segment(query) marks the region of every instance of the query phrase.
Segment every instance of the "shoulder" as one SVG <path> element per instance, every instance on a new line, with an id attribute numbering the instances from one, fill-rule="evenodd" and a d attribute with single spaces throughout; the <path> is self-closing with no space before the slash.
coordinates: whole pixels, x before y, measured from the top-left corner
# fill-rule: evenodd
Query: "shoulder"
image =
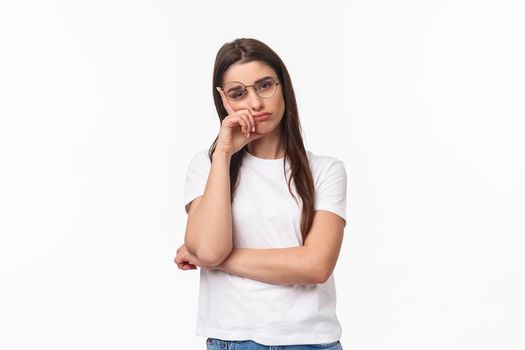
<path id="1" fill-rule="evenodd" d="M 206 174 L 211 166 L 211 161 L 208 155 L 208 149 L 202 149 L 197 151 L 192 155 L 187 164 L 187 169 L 188 175 L 202 174 Z"/>
<path id="2" fill-rule="evenodd" d="M 346 220 L 347 175 L 346 174 L 345 166 L 342 160 L 336 157 L 323 155 L 317 155 L 309 151 L 309 157 L 310 167 L 312 170 L 312 174 L 315 190 L 315 196 L 314 209 L 331 211 L 337 214 L 341 217 Z"/>
<path id="3" fill-rule="evenodd" d="M 208 155 L 208 149 L 200 149 L 194 153 L 190 161 L 190 163 L 205 163 L 203 164 L 211 163 L 211 161 Z"/>
<path id="4" fill-rule="evenodd" d="M 208 151 L 209 151 L 206 147 L 195 152 L 194 157 L 200 157 L 205 158 L 209 160 Z"/>
<path id="5" fill-rule="evenodd" d="M 308 157 L 310 168 L 315 180 L 315 176 L 325 174 L 328 172 L 339 171 L 345 171 L 345 166 L 343 161 L 337 157 L 317 154 L 307 150 L 306 152 Z"/>

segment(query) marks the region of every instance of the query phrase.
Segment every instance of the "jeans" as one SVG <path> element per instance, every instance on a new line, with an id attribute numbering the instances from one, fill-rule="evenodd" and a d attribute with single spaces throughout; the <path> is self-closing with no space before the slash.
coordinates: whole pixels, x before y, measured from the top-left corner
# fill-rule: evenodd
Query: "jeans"
<path id="1" fill-rule="evenodd" d="M 330 342 L 332 343 L 292 345 L 280 345 L 268 346 L 249 340 L 237 341 L 223 340 L 215 338 L 207 338 L 206 342 L 207 346 L 207 350 L 315 350 L 320 349 L 339 350 L 343 350 L 340 341 Z"/>

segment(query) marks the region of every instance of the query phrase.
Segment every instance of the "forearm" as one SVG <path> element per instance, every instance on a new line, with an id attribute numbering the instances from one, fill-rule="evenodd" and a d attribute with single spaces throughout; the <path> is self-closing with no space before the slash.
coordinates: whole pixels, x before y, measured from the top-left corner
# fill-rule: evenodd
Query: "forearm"
<path id="1" fill-rule="evenodd" d="M 223 261 L 228 255 L 233 247 L 232 238 L 232 219 L 230 193 L 230 179 L 229 172 L 231 156 L 222 153 L 216 152 L 213 155 L 213 160 L 203 196 L 201 198 L 198 206 L 194 212 L 189 215 L 185 235 L 185 245 L 190 252 L 201 260 L 211 265 L 215 265 Z"/>
<path id="2" fill-rule="evenodd" d="M 215 267 L 215 268 L 240 276 L 268 283 L 277 284 L 315 284 L 320 283 L 321 269 L 316 266 L 308 248 L 304 246 L 270 249 L 234 248 L 228 257 L 220 264 Z"/>

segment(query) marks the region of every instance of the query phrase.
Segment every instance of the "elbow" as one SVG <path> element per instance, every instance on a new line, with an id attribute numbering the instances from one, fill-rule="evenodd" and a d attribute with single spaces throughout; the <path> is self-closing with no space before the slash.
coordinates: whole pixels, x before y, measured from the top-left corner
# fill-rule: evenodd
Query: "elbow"
<path id="1" fill-rule="evenodd" d="M 233 248 L 233 243 L 219 248 L 215 247 L 209 247 L 203 246 L 191 247 L 187 246 L 187 249 L 199 260 L 204 264 L 208 266 L 216 266 L 220 264 L 228 257 L 231 252 Z"/>
<path id="2" fill-rule="evenodd" d="M 229 251 L 221 252 L 215 252 L 208 253 L 204 252 L 196 255 L 198 259 L 208 266 L 214 267 L 222 263 L 229 255 L 231 251 L 231 248 Z"/>
<path id="3" fill-rule="evenodd" d="M 328 280 L 332 274 L 331 270 L 327 268 L 319 268 L 313 270 L 313 284 L 323 284 L 328 281 Z"/>

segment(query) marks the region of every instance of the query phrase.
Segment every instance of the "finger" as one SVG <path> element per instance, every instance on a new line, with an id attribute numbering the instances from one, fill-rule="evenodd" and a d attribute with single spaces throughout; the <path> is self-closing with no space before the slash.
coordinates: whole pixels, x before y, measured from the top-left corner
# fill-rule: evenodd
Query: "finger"
<path id="1" fill-rule="evenodd" d="M 250 115 L 249 111 L 245 110 L 240 111 L 242 112 L 238 112 L 244 123 L 244 127 L 243 131 L 247 136 L 252 129 L 252 127 L 250 119 Z"/>
<path id="2" fill-rule="evenodd" d="M 236 112 L 235 115 L 231 116 L 227 116 L 224 120 L 224 121 L 228 127 L 233 128 L 234 128 L 238 125 L 241 131 L 241 132 L 245 133 L 245 121 L 241 116 L 240 112 Z"/>
<path id="3" fill-rule="evenodd" d="M 228 114 L 228 115 L 232 115 L 234 112 L 233 108 L 230 106 L 229 101 L 225 95 L 224 91 L 220 87 L 216 87 L 217 92 L 218 91 L 222 101 L 224 107 Z"/>
<path id="4" fill-rule="evenodd" d="M 224 118 L 222 124 L 230 128 L 234 128 L 236 123 L 234 119 L 230 116 L 228 116 Z"/>
<path id="5" fill-rule="evenodd" d="M 251 128 L 249 121 L 249 118 L 246 112 L 243 112 L 239 114 L 239 122 L 241 125 L 242 132 L 246 134 L 246 136 L 249 132 Z"/>
<path id="6" fill-rule="evenodd" d="M 250 111 L 247 109 L 243 109 L 238 111 L 237 110 L 237 114 L 241 117 L 245 124 L 245 126 L 244 124 L 245 130 L 242 131 L 246 133 L 249 131 L 252 132 L 254 124 L 255 126 L 254 121 L 252 123 L 253 118 Z"/>
<path id="7" fill-rule="evenodd" d="M 247 114 L 248 118 L 248 120 L 250 123 L 250 128 L 249 126 L 250 132 L 255 132 L 255 129 L 256 123 L 254 118 L 253 115 L 249 109 L 246 109 Z"/>
<path id="8" fill-rule="evenodd" d="M 194 264 L 189 262 L 188 259 L 186 259 L 181 261 L 180 261 L 176 263 L 179 269 L 182 269 L 184 266 L 189 265 L 195 266 Z"/>
<path id="9" fill-rule="evenodd" d="M 260 138 L 264 136 L 266 134 L 260 134 L 256 132 L 254 132 L 250 134 L 249 140 L 250 142 Z"/>
<path id="10" fill-rule="evenodd" d="M 181 269 L 187 270 L 192 269 L 198 268 L 197 267 L 197 266 L 193 264 L 188 264 L 186 263 L 182 265 Z"/>
<path id="11" fill-rule="evenodd" d="M 245 117 L 246 115 L 246 119 L 248 126 L 249 132 L 251 133 L 255 132 L 255 126 L 256 124 L 252 114 L 249 110 L 246 110 Z"/>
<path id="12" fill-rule="evenodd" d="M 178 264 L 184 263 L 183 262 L 188 260 L 188 258 L 183 256 L 184 255 L 178 254 L 175 258 L 175 262 Z"/>
<path id="13" fill-rule="evenodd" d="M 240 130 L 243 134 L 247 135 L 247 134 L 249 130 L 249 124 L 247 120 L 248 116 L 242 116 L 246 113 L 237 111 L 233 116 L 231 115 L 227 116 L 223 121 L 224 125 L 230 128 L 234 128 L 238 125 Z"/>

